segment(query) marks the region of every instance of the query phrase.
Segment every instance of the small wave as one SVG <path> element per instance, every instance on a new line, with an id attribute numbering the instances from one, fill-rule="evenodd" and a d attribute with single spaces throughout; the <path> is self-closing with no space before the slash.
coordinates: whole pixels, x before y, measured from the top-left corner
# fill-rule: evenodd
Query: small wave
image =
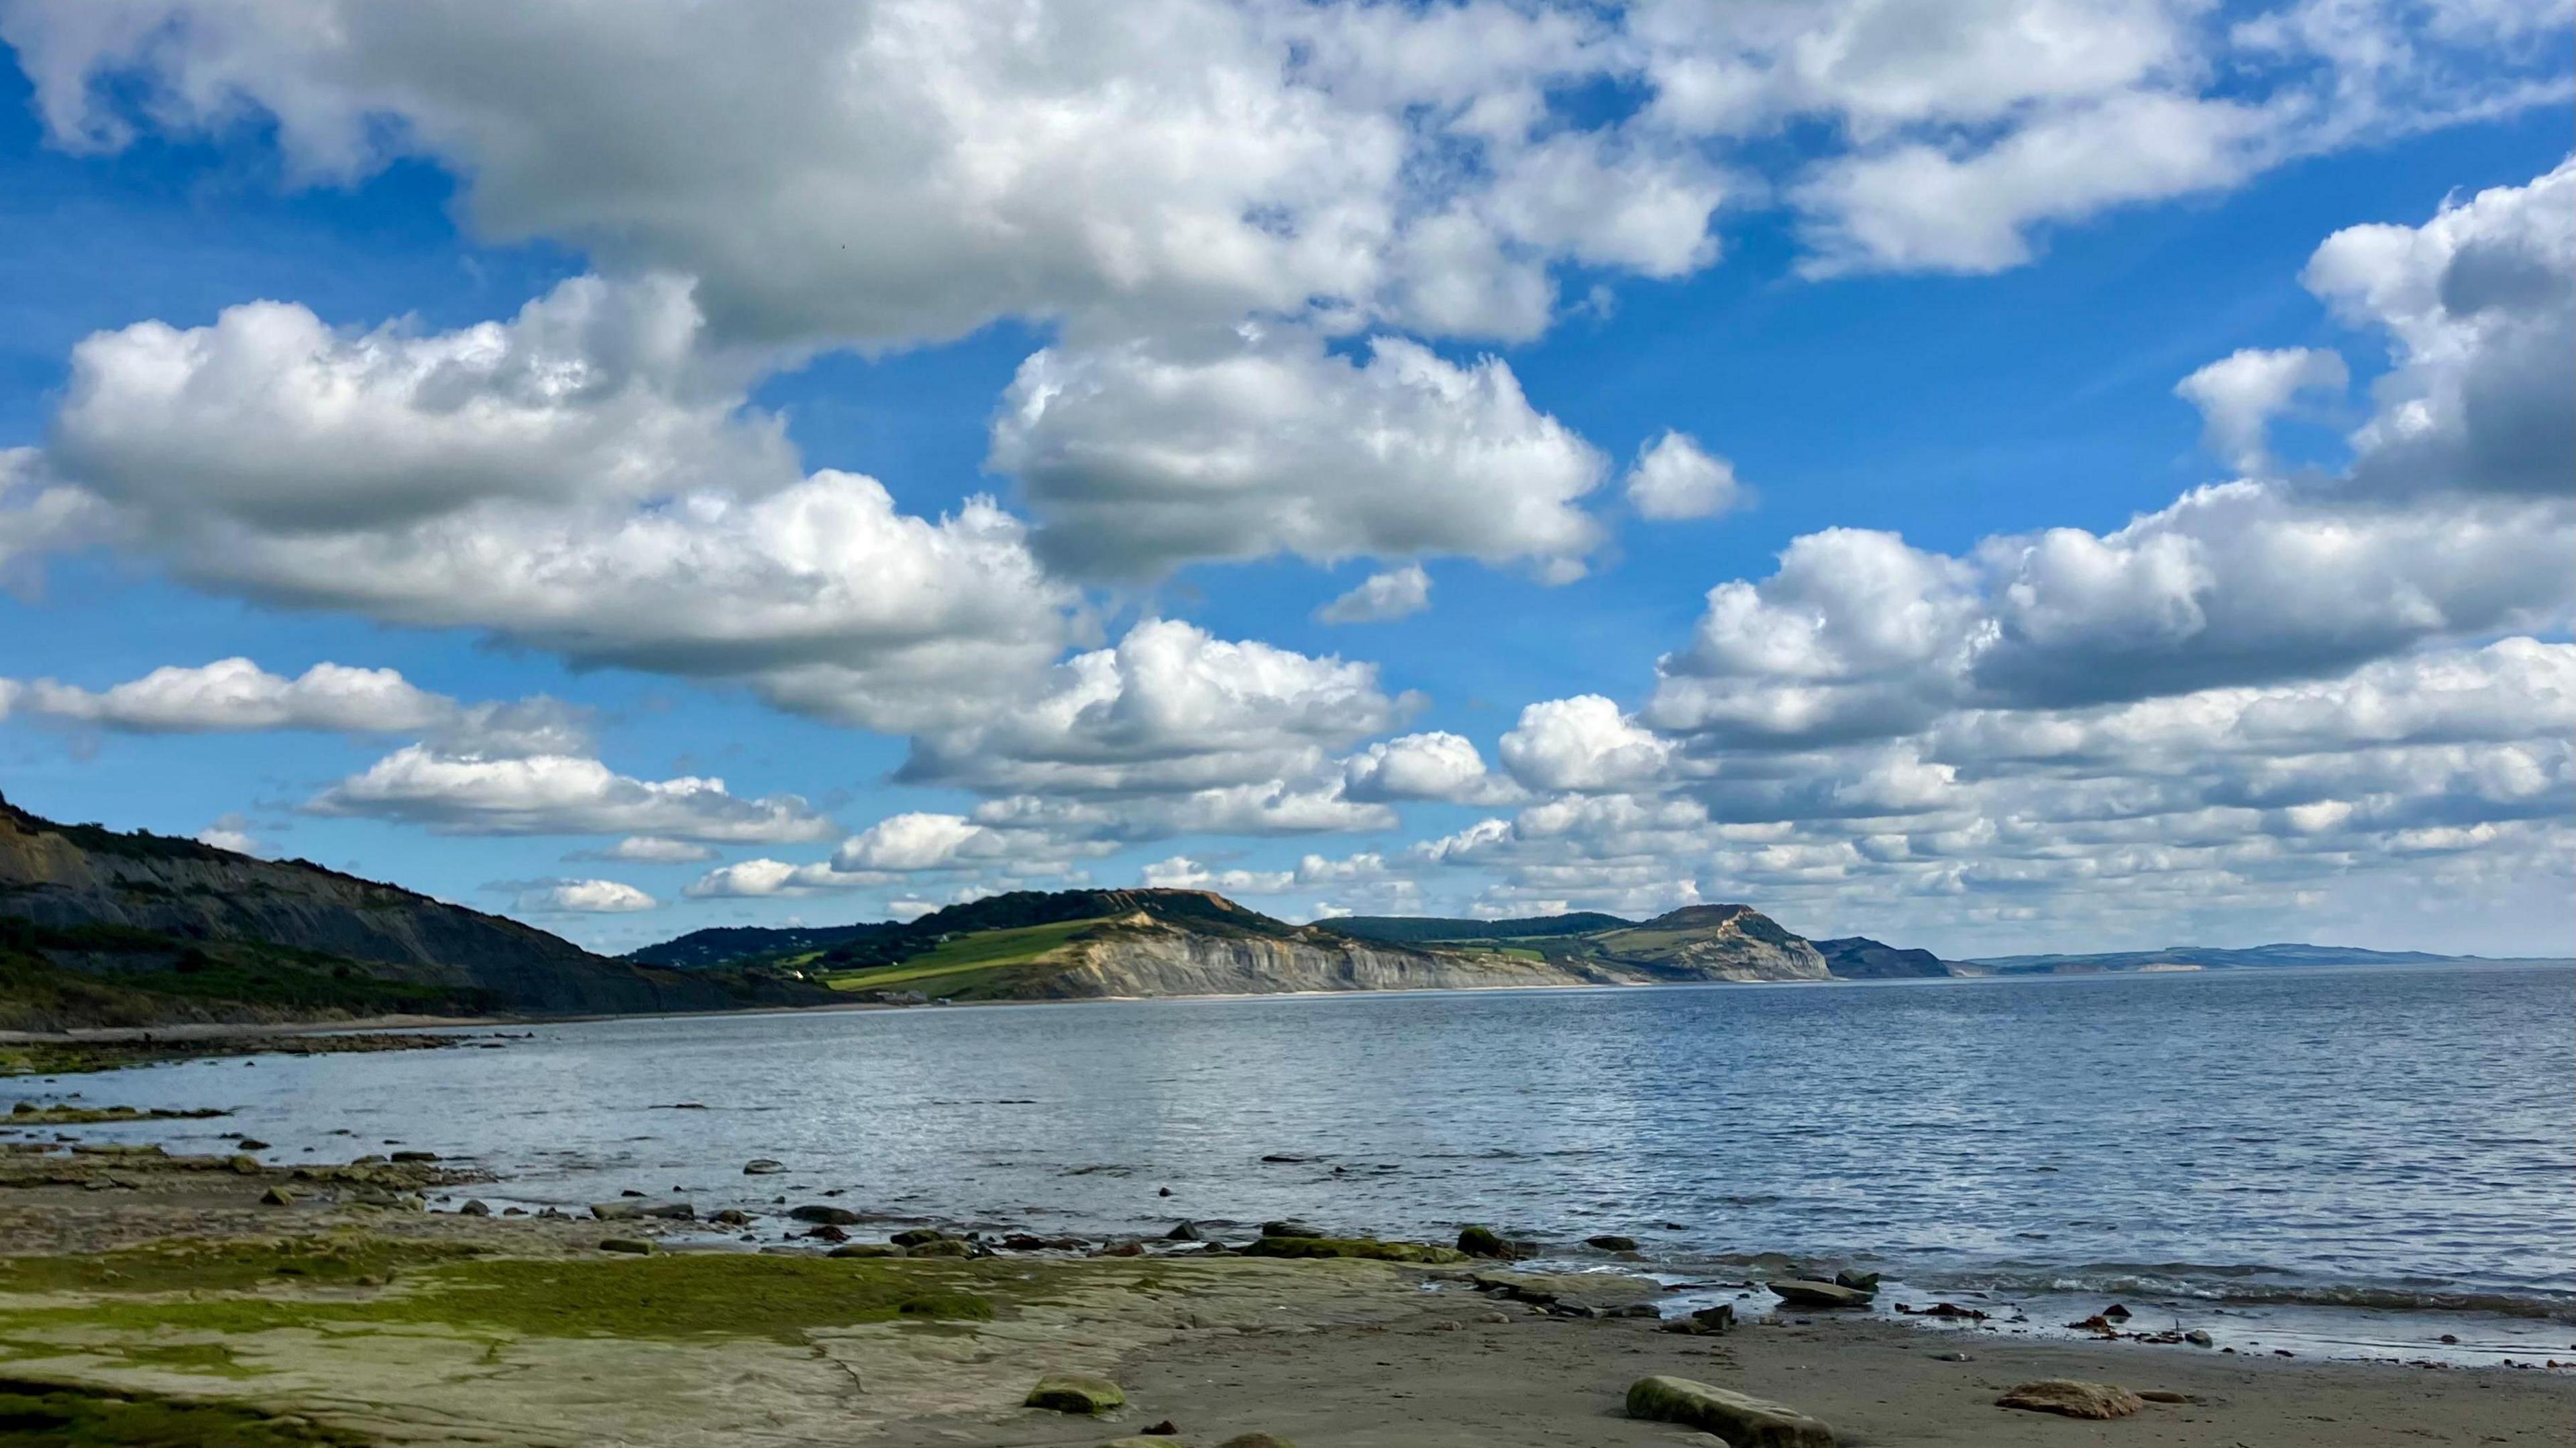
<path id="1" fill-rule="evenodd" d="M 2180 1297 L 2245 1306 L 2304 1306 L 2393 1311 L 2477 1312 L 2528 1319 L 2576 1323 L 2576 1295 L 2546 1292 L 2514 1293 L 2441 1286 L 2311 1283 L 2261 1280 L 2291 1275 L 2281 1269 L 2260 1264 L 2116 1263 L 2045 1269 L 2030 1268 L 1977 1275 L 1977 1285 L 1999 1295 L 2057 1293 Z"/>

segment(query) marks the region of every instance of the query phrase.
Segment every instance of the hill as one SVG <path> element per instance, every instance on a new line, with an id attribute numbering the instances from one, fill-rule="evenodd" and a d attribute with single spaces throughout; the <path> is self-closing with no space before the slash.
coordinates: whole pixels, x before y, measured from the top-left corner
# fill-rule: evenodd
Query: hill
<path id="1" fill-rule="evenodd" d="M 1588 933 L 1630 926 L 1636 923 L 1618 916 L 1594 912 L 1570 912 L 1562 915 L 1488 920 L 1393 916 L 1341 916 L 1318 922 L 1325 929 L 1352 937 L 1396 944 L 1434 944 L 1496 941 Z"/>
<path id="2" fill-rule="evenodd" d="M 486 1012 L 611 1013 L 709 1009 L 820 998 L 819 993 L 787 982 L 695 976 L 603 958 L 537 928 L 305 862 L 261 860 L 181 838 L 53 822 L 0 801 L 0 1028 L 40 1029 L 178 1021 L 314 1019 L 400 1012 L 464 1015 Z"/>
<path id="3" fill-rule="evenodd" d="M 1829 971 L 1838 978 L 1853 979 L 1936 978 L 1950 976 L 1954 972 L 1929 950 L 1895 948 L 1865 937 L 1847 937 L 1812 942 L 1825 959 Z"/>
<path id="4" fill-rule="evenodd" d="M 1640 923 L 1609 915 L 1581 913 L 1501 922 L 1429 917 L 1346 917 L 1318 922 L 1323 929 L 1375 939 L 1402 938 L 1449 947 L 1502 951 L 1604 981 L 1627 983 L 1810 980 L 1830 979 L 1827 963 L 1815 947 L 1745 904 L 1689 906 Z"/>
<path id="5" fill-rule="evenodd" d="M 896 922 L 862 922 L 843 926 L 791 927 L 710 927 L 627 952 L 622 958 L 641 964 L 688 970 L 712 969 L 759 961 L 775 961 L 818 955 L 837 946 L 876 933 L 902 928 Z"/>

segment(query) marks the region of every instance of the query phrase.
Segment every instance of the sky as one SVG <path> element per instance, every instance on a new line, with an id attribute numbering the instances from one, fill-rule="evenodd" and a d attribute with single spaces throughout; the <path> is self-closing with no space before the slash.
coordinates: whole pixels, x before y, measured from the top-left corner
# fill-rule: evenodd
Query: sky
<path id="1" fill-rule="evenodd" d="M 1825 0 L 1583 5 L 1252 0 L 374 5 L 366 0 L 0 0 L 0 762 L 0 793 L 24 808 L 379 877 L 616 952 L 706 926 L 881 920 L 1017 887 L 1187 885 L 1300 921 L 1345 913 L 1523 915 L 1745 901 L 1809 937 L 1863 934 L 1952 956 L 2282 941 L 2563 956 L 2576 920 L 2576 206 L 2569 17 L 2558 0 Z"/>

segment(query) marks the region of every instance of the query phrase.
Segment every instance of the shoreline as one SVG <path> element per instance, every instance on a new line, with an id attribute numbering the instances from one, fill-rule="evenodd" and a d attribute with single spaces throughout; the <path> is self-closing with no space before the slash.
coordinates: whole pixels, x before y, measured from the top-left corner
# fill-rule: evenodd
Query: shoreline
<path id="1" fill-rule="evenodd" d="M 66 1413 L 138 1392 L 172 1412 L 245 1415 L 255 1425 L 317 1425 L 349 1443 L 657 1444 L 1095 1445 L 1168 1418 L 1185 1446 L 1257 1431 L 1308 1448 L 1558 1442 L 1672 1444 L 1673 1426 L 1625 1417 L 1622 1395 L 1640 1377 L 1673 1374 L 1791 1404 L 1853 1443 L 2068 1444 L 2102 1433 L 2152 1434 L 2158 1443 L 2316 1448 L 2454 1440 L 2472 1425 L 2490 1441 L 2561 1444 L 2576 1415 L 2576 1374 L 2427 1368 L 1920 1326 L 1787 1308 L 1710 1335 L 1668 1331 L 1699 1299 L 1618 1270 L 1568 1276 L 1529 1264 L 1244 1256 L 1189 1240 L 993 1250 L 952 1236 L 903 1256 L 830 1257 L 836 1237 L 861 1245 L 893 1225 L 853 1205 L 791 1218 L 785 1199 L 729 1227 L 629 1214 L 653 1203 L 619 1198 L 597 1218 L 468 1213 L 473 1192 L 506 1201 L 509 1183 L 463 1162 L 383 1160 L 293 1166 L 248 1152 L 187 1158 L 154 1146 L 71 1150 L 88 1120 L 30 1111 L 0 1141 L 0 1395 L 44 1385 Z M 2070 1376 L 2169 1396 L 2099 1430 L 1994 1403 L 2017 1383 Z M 1103 1420 L 1047 1413 L 1019 1401 L 1050 1371 L 1108 1377 L 1128 1404 Z"/>

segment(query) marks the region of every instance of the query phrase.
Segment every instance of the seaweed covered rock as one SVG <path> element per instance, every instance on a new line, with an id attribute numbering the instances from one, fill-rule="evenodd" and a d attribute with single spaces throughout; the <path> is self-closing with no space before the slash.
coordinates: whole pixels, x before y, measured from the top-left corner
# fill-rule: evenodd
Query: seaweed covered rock
<path id="1" fill-rule="evenodd" d="M 1293 1259 L 1351 1258 L 1422 1264 L 1452 1264 L 1467 1260 L 1466 1254 L 1455 1249 L 1413 1242 L 1391 1242 L 1370 1238 L 1291 1237 L 1266 1235 L 1240 1250 L 1247 1256 Z"/>
<path id="2" fill-rule="evenodd" d="M 1638 1380 L 1627 1393 L 1626 1412 L 1630 1418 L 1680 1424 L 1712 1433 L 1734 1448 L 1834 1448 L 1836 1437 L 1826 1424 L 1785 1405 L 1687 1379 L 1659 1375 Z"/>
<path id="3" fill-rule="evenodd" d="M 1126 1400 L 1118 1385 L 1106 1379 L 1072 1374 L 1048 1374 L 1042 1377 L 1024 1400 L 1026 1406 L 1066 1413 L 1097 1415 L 1123 1406 Z"/>
<path id="4" fill-rule="evenodd" d="M 1498 1234 L 1491 1229 L 1480 1225 L 1469 1225 L 1460 1230 L 1456 1243 L 1456 1250 L 1470 1257 L 1496 1259 L 1508 1258 L 1513 1254 L 1510 1245 Z"/>
<path id="5" fill-rule="evenodd" d="M 2144 1401 L 2136 1394 L 2118 1386 L 2077 1380 L 2053 1379 L 2019 1384 L 1996 1400 L 1998 1406 L 2085 1419 L 2103 1420 L 2128 1416 L 2141 1411 Z"/>
<path id="6" fill-rule="evenodd" d="M 648 1239 L 628 1238 L 607 1238 L 598 1242 L 598 1249 L 605 1252 L 633 1255 L 653 1255 L 657 1250 L 656 1245 Z"/>

